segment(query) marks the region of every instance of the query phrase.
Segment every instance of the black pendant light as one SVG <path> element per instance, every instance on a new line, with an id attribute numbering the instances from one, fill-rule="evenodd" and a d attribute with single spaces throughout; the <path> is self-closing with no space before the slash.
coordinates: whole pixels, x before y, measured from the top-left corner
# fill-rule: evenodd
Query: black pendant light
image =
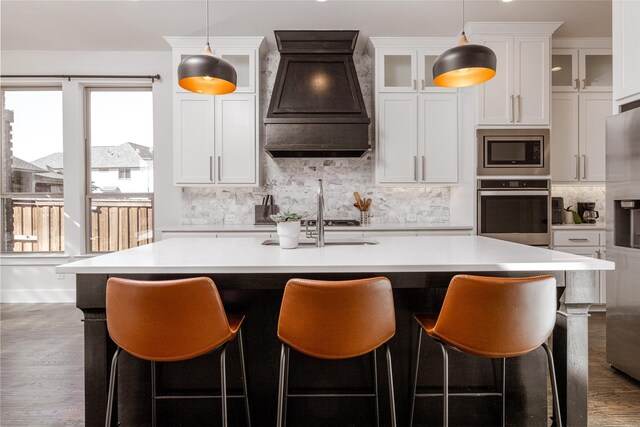
<path id="1" fill-rule="evenodd" d="M 177 70 L 178 78 L 178 84 L 183 88 L 189 91 L 203 94 L 218 95 L 231 93 L 236 90 L 237 76 L 235 69 L 230 63 L 221 58 L 213 56 L 209 42 L 209 7 L 208 0 L 205 0 L 206 4 L 206 35 L 207 41 L 202 54 L 189 56 L 183 59 L 179 65 Z"/>
<path id="2" fill-rule="evenodd" d="M 454 88 L 465 87 L 482 83 L 487 81 L 494 77 L 496 73 L 496 65 L 497 61 L 495 53 L 489 48 L 485 46 L 474 44 L 469 44 L 468 40 L 463 29 L 460 39 L 459 45 L 450 49 L 439 55 L 434 63 L 433 68 L 434 84 L 438 86 Z M 464 29 L 464 0 L 462 2 L 462 21 Z"/>

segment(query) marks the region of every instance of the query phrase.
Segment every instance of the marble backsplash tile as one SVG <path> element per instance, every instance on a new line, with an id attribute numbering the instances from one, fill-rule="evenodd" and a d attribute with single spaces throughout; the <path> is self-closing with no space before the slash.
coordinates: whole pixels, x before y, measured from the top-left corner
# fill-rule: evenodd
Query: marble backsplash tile
<path id="1" fill-rule="evenodd" d="M 325 191 L 325 218 L 359 219 L 359 211 L 353 207 L 354 199 L 353 192 L 358 191 L 362 196 L 372 198 L 371 223 L 398 223 L 413 222 L 427 224 L 445 224 L 449 222 L 449 187 L 384 187 L 375 185 L 372 153 L 357 159 L 272 159 L 262 151 L 261 156 L 263 188 L 232 188 L 226 189 L 184 188 L 182 195 L 183 207 L 182 222 L 189 225 L 228 224 L 254 224 L 254 205 L 260 204 L 264 194 L 271 193 L 281 210 L 293 210 L 306 213 L 309 218 L 316 218 L 316 203 L 317 179 L 323 179 Z M 272 91 L 279 60 L 279 52 L 269 52 L 262 62 L 260 103 L 262 115 L 266 114 Z M 354 54 L 354 61 L 367 110 L 372 120 L 372 85 L 371 60 L 366 54 Z M 373 141 L 373 122 L 370 128 L 370 141 Z M 264 142 L 264 126 L 261 126 L 261 138 Z"/>
<path id="2" fill-rule="evenodd" d="M 553 197 L 563 197 L 564 201 L 564 207 L 566 208 L 571 204 L 573 209 L 577 211 L 577 202 L 596 202 L 596 209 L 599 213 L 600 217 L 600 221 L 605 221 L 606 217 L 605 206 L 606 202 L 604 185 L 584 186 L 558 185 L 553 185 L 551 193 Z"/>

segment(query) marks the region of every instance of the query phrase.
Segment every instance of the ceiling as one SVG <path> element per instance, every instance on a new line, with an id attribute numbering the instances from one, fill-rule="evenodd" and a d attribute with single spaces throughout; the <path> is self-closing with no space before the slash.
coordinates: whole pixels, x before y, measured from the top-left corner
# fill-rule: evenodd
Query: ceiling
<path id="1" fill-rule="evenodd" d="M 203 36 L 205 31 L 204 0 L 136 0 L 68 1 L 0 0 L 1 23 L 0 48 L 6 50 L 169 50 L 161 36 Z M 462 9 L 460 0 L 330 0 L 323 2 L 311 0 L 210 0 L 211 18 L 210 30 L 212 36 L 266 36 L 270 49 L 275 49 L 273 29 L 359 29 L 361 33 L 359 44 L 360 50 L 369 36 L 455 36 L 460 30 Z M 466 0 L 465 21 L 565 21 L 554 36 L 565 37 L 611 37 L 611 0 L 513 0 L 510 4 L 498 0 Z"/>

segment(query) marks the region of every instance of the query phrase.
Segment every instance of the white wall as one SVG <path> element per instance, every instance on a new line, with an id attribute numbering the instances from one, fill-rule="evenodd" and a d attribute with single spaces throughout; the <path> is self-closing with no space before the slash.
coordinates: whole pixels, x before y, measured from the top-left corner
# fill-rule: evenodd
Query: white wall
<path id="1" fill-rule="evenodd" d="M 22 51 L 1 51 L 0 68 L 2 75 L 40 74 L 147 75 L 161 74 L 162 80 L 153 83 L 154 133 L 154 185 L 155 189 L 154 224 L 155 230 L 181 224 L 181 199 L 180 190 L 173 186 L 170 173 L 162 173 L 172 168 L 172 76 L 171 51 L 158 52 Z M 65 253 L 58 256 L 31 254 L 3 254 L 0 259 L 0 301 L 5 302 L 75 302 L 75 281 L 73 277 L 58 278 L 54 271 L 55 265 L 67 262 L 85 253 L 84 187 L 83 98 L 83 85 L 103 83 L 124 83 L 120 80 L 100 81 L 91 79 L 82 81 L 55 79 L 49 82 L 61 85 L 63 90 L 63 112 L 65 191 Z M 1 84 L 21 83 L 26 84 L 39 82 L 34 80 L 12 81 L 5 79 Z M 149 81 L 140 79 L 137 83 L 144 83 Z"/>

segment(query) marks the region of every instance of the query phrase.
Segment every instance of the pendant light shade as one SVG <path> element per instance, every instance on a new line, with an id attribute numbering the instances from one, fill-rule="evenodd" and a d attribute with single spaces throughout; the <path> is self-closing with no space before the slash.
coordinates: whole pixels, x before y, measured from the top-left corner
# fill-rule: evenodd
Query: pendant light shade
<path id="1" fill-rule="evenodd" d="M 489 48 L 485 46 L 474 44 L 469 44 L 464 31 L 461 36 L 459 45 L 450 49 L 439 55 L 434 63 L 433 68 L 434 84 L 438 86 L 453 88 L 465 87 L 482 83 L 488 81 L 496 75 L 496 65 L 497 61 L 495 53 Z"/>
<path id="2" fill-rule="evenodd" d="M 213 56 L 208 43 L 204 52 L 198 55 L 189 56 L 183 59 L 179 65 L 178 70 L 178 82 L 181 87 L 189 91 L 199 93 L 213 95 L 219 95 L 231 93 L 236 90 L 237 76 L 236 71 L 230 63 L 221 58 Z"/>
<path id="3" fill-rule="evenodd" d="M 236 71 L 230 63 L 221 58 L 215 57 L 211 50 L 209 42 L 209 7 L 208 0 L 205 0 L 206 6 L 206 37 L 207 41 L 202 54 L 189 56 L 185 58 L 180 62 L 177 72 L 179 86 L 189 91 L 203 94 L 216 95 L 221 95 L 231 93 L 236 90 L 237 76 Z"/>

